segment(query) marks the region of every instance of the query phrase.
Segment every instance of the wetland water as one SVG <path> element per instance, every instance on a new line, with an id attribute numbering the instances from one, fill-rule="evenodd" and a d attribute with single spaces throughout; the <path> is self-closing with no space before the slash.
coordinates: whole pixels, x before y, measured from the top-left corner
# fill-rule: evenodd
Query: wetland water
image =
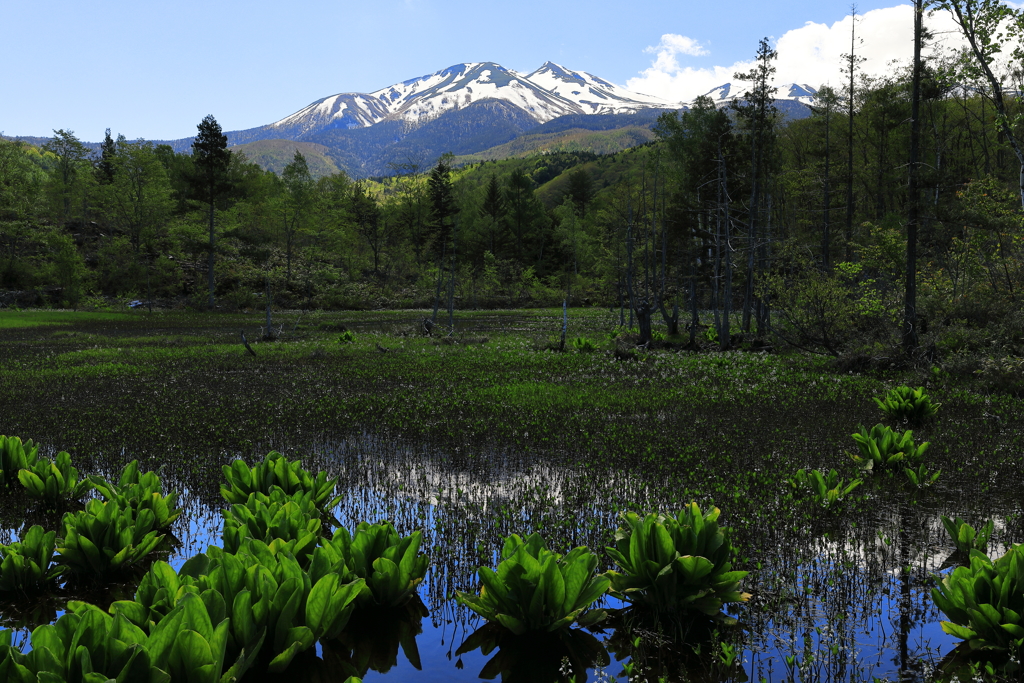
<path id="1" fill-rule="evenodd" d="M 476 651 L 458 657 L 453 652 L 482 621 L 449 598 L 455 590 L 476 591 L 475 568 L 481 564 L 495 566 L 504 535 L 542 530 L 551 547 L 563 552 L 581 543 L 597 550 L 610 544 L 618 510 L 675 509 L 679 504 L 679 491 L 663 472 L 572 465 L 512 451 L 449 452 L 365 436 L 322 446 L 304 462 L 309 469 L 323 469 L 339 477 L 344 500 L 334 514 L 350 529 L 360 521 L 391 520 L 402 533 L 424 529 L 423 551 L 431 556 L 431 567 L 419 595 L 429 611 L 415 640 L 423 670 L 416 670 L 401 651 L 388 673 L 369 672 L 364 680 L 421 681 L 475 681 L 488 658 Z M 875 513 L 853 519 L 836 516 L 803 527 L 775 528 L 773 521 L 784 518 L 767 509 L 761 518 L 731 519 L 723 502 L 723 523 L 736 528 L 737 567 L 751 571 L 743 588 L 754 595 L 748 604 L 731 609 L 742 627 L 728 632 L 727 639 L 735 643 L 740 667 L 711 676 L 716 680 L 778 680 L 863 681 L 873 677 L 922 681 L 957 642 L 939 628 L 940 615 L 929 596 L 932 583 L 952 549 L 935 508 L 927 499 L 864 506 Z M 172 563 L 178 564 L 219 539 L 220 513 L 212 490 L 184 494 L 185 521 Z M 590 671 L 590 680 L 626 680 L 622 663 L 613 658 L 609 666 Z M 1005 516 L 1020 513 L 1011 507 L 1002 509 L 997 527 L 1006 532 Z M 886 481 L 866 494 L 880 503 Z M 933 502 L 954 492 L 930 491 Z M 701 674 L 700 659 L 690 663 L 691 673 Z M 603 641 L 612 635 L 611 630 L 597 634 Z M 989 500 L 984 507 L 988 514 L 995 512 Z"/>

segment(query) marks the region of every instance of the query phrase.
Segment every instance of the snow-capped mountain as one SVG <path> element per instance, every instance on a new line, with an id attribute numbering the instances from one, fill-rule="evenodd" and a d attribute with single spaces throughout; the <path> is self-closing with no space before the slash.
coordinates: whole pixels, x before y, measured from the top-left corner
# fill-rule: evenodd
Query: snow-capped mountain
<path id="1" fill-rule="evenodd" d="M 433 120 L 447 112 L 487 99 L 503 100 L 523 110 L 539 124 L 567 114 L 597 114 L 630 113 L 649 108 L 677 108 L 682 105 L 631 92 L 590 74 L 569 70 L 550 61 L 526 76 L 492 62 L 458 64 L 431 74 L 390 86 L 368 94 L 344 93 L 324 98 L 269 126 L 298 136 L 326 128 L 357 128 L 370 126 L 386 120 L 398 120 L 414 126 Z"/>
<path id="2" fill-rule="evenodd" d="M 799 102 L 805 105 L 810 105 L 814 103 L 814 99 L 817 89 L 807 84 L 790 83 L 776 85 L 776 100 Z M 744 81 L 738 81 L 721 85 L 704 94 L 711 99 L 719 106 L 730 103 L 740 98 L 753 87 L 753 83 Z"/>
<path id="3" fill-rule="evenodd" d="M 508 143 L 521 136 L 576 130 L 600 131 L 639 126 L 649 129 L 662 111 L 685 109 L 687 105 L 633 92 L 586 72 L 574 71 L 550 61 L 526 75 L 492 62 L 463 63 L 368 93 L 342 93 L 323 98 L 276 122 L 256 128 L 226 132 L 231 146 L 271 141 L 292 141 L 313 144 L 325 149 L 335 164 L 354 177 L 389 174 L 395 164 L 428 167 L 445 151 L 468 156 Z M 776 104 L 787 117 L 799 118 L 808 114 L 815 89 L 803 84 L 788 84 L 778 88 Z M 751 84 L 739 82 L 722 85 L 708 93 L 719 107 L 728 104 L 747 92 Z M 191 143 L 191 138 L 170 143 L 185 152 Z"/>

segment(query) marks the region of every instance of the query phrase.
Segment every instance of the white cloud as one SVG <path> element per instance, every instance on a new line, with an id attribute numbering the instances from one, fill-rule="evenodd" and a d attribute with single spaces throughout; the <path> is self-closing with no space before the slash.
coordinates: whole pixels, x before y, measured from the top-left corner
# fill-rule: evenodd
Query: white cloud
<path id="1" fill-rule="evenodd" d="M 802 27 L 788 31 L 776 41 L 776 84 L 801 83 L 817 88 L 824 84 L 839 86 L 844 83 L 842 54 L 851 52 L 851 17 L 847 16 L 831 25 L 809 22 Z M 736 62 L 729 66 L 698 68 L 680 65 L 676 56 L 680 54 L 693 54 L 673 47 L 672 39 L 680 39 L 680 44 L 701 47 L 695 40 L 666 33 L 659 45 L 646 50 L 657 55 L 651 66 L 625 83 L 628 89 L 674 101 L 690 101 L 722 84 L 735 81 L 733 74 L 751 70 L 754 60 Z M 911 5 L 900 5 L 895 7 L 873 10 L 857 17 L 855 54 L 867 58 L 860 68 L 865 73 L 877 76 L 893 72 L 893 61 L 908 63 L 912 57 L 913 43 L 913 17 Z M 949 45 L 958 43 L 956 28 L 947 12 L 939 12 L 926 18 L 926 26 L 936 34 L 938 41 Z"/>

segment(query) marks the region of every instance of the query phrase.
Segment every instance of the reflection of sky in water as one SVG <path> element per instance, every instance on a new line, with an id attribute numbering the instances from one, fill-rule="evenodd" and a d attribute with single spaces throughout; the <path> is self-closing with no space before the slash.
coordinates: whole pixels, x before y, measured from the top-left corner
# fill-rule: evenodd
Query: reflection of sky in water
<path id="1" fill-rule="evenodd" d="M 370 672 L 365 680 L 438 681 L 473 680 L 489 658 L 476 651 L 461 656 L 462 668 L 456 668 L 455 650 L 482 621 L 447 598 L 455 590 L 475 590 L 475 566 L 500 552 L 500 539 L 512 530 L 524 535 L 539 520 L 575 520 L 556 534 L 597 549 L 610 541 L 601 531 L 614 527 L 615 505 L 630 497 L 653 509 L 659 505 L 657 487 L 638 473 L 608 477 L 583 468 L 570 468 L 495 455 L 470 459 L 399 448 L 382 457 L 382 443 L 370 443 L 371 456 L 360 453 L 350 443 L 315 463 L 341 477 L 342 502 L 334 513 L 350 529 L 360 521 L 392 520 L 402 532 L 424 529 L 422 550 L 432 555 L 432 566 L 419 594 L 431 612 L 417 641 L 424 670 L 416 671 L 400 653 L 397 665 L 386 674 Z M 751 604 L 732 610 L 747 627 L 741 657 L 751 680 L 786 678 L 785 655 L 795 655 L 804 680 L 870 680 L 872 676 L 895 678 L 899 672 L 902 637 L 911 678 L 924 679 L 922 668 L 935 664 L 956 642 L 943 633 L 924 578 L 939 569 L 949 550 L 938 516 L 927 518 L 913 540 L 916 547 L 899 557 L 900 539 L 896 530 L 902 528 L 898 513 L 890 513 L 825 540 L 810 535 L 798 553 L 784 548 L 758 550 L 763 569 L 748 577 L 747 588 L 756 594 Z M 221 526 L 220 512 L 185 497 L 187 527 L 178 532 L 183 543 L 171 563 L 177 565 L 218 538 Z M 609 681 L 622 671 L 622 663 L 614 661 L 598 678 Z M 913 571 L 904 580 L 897 566 L 910 563 Z M 900 605 L 907 616 L 901 624 Z"/>
<path id="2" fill-rule="evenodd" d="M 368 673 L 367 681 L 473 681 L 490 656 L 476 651 L 461 656 L 462 668 L 457 668 L 455 650 L 482 621 L 449 598 L 455 590 L 476 591 L 476 566 L 495 563 L 505 535 L 542 530 L 551 547 L 563 552 L 580 543 L 596 550 L 610 543 L 618 510 L 628 506 L 640 510 L 678 508 L 671 482 L 653 478 L 640 469 L 569 467 L 508 452 L 445 453 L 364 437 L 322 447 L 305 463 L 309 469 L 324 469 L 339 478 L 342 501 L 334 514 L 350 530 L 360 521 L 391 520 L 402 533 L 424 529 L 422 549 L 433 561 L 419 594 L 430 612 L 417 639 L 423 670 L 415 671 L 402 654 L 388 674 Z M 939 629 L 940 615 L 931 603 L 929 576 L 940 570 L 951 548 L 936 511 L 907 505 L 877 506 L 873 519 L 842 520 L 829 531 L 804 529 L 771 536 L 753 522 L 741 554 L 761 563 L 743 584 L 755 596 L 749 604 L 730 610 L 744 624 L 741 657 L 750 680 L 783 680 L 788 677 L 785 656 L 795 656 L 803 680 L 858 681 L 898 676 L 903 653 L 910 680 L 925 680 L 927 667 L 936 664 L 957 642 Z M 223 521 L 216 482 L 195 482 L 193 491 L 180 485 L 183 513 L 172 530 L 181 543 L 168 560 L 175 567 L 219 540 Z M 592 680 L 612 680 L 622 671 L 622 662 L 613 663 Z M 723 505 L 723 523 L 729 525 L 727 505 Z M 997 532 L 1006 526 L 997 518 Z M 14 532 L 0 529 L 0 537 Z"/>

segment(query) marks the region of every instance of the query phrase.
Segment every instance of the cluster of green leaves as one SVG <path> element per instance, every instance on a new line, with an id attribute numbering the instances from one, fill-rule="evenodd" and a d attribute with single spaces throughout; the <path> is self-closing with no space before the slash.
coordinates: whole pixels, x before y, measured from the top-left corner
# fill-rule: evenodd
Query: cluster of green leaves
<path id="1" fill-rule="evenodd" d="M 597 623 L 607 617 L 603 610 L 586 610 L 606 592 L 610 584 L 608 576 L 595 574 L 599 559 L 585 547 L 577 547 L 564 556 L 549 550 L 543 538 L 535 533 L 524 539 L 514 534 L 506 538 L 501 555 L 502 560 L 496 572 L 488 567 L 478 567 L 478 575 L 482 585 L 479 595 L 456 592 L 456 600 L 489 621 L 498 623 L 517 636 L 536 631 L 551 632 L 567 629 L 575 623 L 581 626 Z"/>
<path id="2" fill-rule="evenodd" d="M 9 593 L 27 594 L 42 591 L 53 587 L 55 580 L 63 572 L 64 566 L 54 564 L 53 560 L 57 542 L 55 531 L 46 532 L 40 525 L 33 525 L 24 535 L 22 539 L 7 545 L 0 545 L 0 594 Z"/>
<path id="3" fill-rule="evenodd" d="M 276 486 L 269 495 L 259 492 L 251 493 L 245 503 L 236 503 L 224 511 L 223 544 L 225 551 L 236 554 L 248 538 L 264 542 L 274 550 L 285 549 L 299 560 L 303 565 L 308 567 L 314 549 L 321 540 L 321 524 L 317 508 L 313 502 L 311 492 L 302 492 L 289 495 Z"/>
<path id="4" fill-rule="evenodd" d="M 749 600 L 750 595 L 740 591 L 740 582 L 749 572 L 732 570 L 731 558 L 732 550 L 727 529 L 718 527 L 719 508 L 713 508 L 704 515 L 696 503 L 692 503 L 675 514 L 652 513 L 641 519 L 636 513 L 627 512 L 620 515 L 624 525 L 615 531 L 615 548 L 607 548 L 608 553 L 620 568 L 622 572 L 610 572 L 612 595 L 662 614 L 678 614 L 686 610 L 694 610 L 713 617 L 718 616 L 724 604 Z"/>
<path id="5" fill-rule="evenodd" d="M 986 552 L 989 540 L 994 528 L 994 521 L 989 519 L 980 530 L 976 530 L 959 517 L 952 519 L 944 515 L 941 518 L 942 524 L 954 543 L 956 550 L 964 556 L 969 557 L 972 551 Z"/>
<path id="6" fill-rule="evenodd" d="M 49 509 L 55 509 L 68 501 L 81 499 L 92 488 L 88 480 L 80 480 L 77 469 L 71 465 L 70 455 L 66 452 L 57 453 L 55 462 L 38 456 L 39 447 L 31 440 L 24 442 L 18 437 L 0 436 L 0 485 L 9 487 L 14 481 L 19 481 L 30 497 L 39 501 Z"/>
<path id="7" fill-rule="evenodd" d="M 174 491 L 167 495 L 163 494 L 162 484 L 158 475 L 151 471 L 140 475 L 137 461 L 133 460 L 124 467 L 116 485 L 99 476 L 88 477 L 92 487 L 107 501 L 117 501 L 121 507 L 130 507 L 136 515 L 143 509 L 150 509 L 154 516 L 154 529 L 167 530 L 180 515 L 181 511 L 177 507 L 178 493 Z"/>
<path id="8" fill-rule="evenodd" d="M 800 469 L 793 478 L 788 481 L 794 491 L 808 497 L 818 505 L 826 508 L 830 508 L 840 503 L 864 481 L 855 477 L 847 485 L 834 468 L 827 475 L 818 469 L 807 471 Z"/>
<path id="9" fill-rule="evenodd" d="M 977 549 L 970 550 L 970 566 L 957 568 L 932 590 L 933 601 L 950 620 L 941 622 L 943 631 L 965 641 L 972 651 L 984 650 L 1019 654 L 1024 646 L 1024 545 L 1014 545 L 1000 558 L 993 561 Z"/>
<path id="10" fill-rule="evenodd" d="M 227 683 L 238 679 L 251 663 L 245 656 L 239 657 L 224 671 L 230 619 L 216 612 L 216 603 L 211 607 L 198 595 L 190 594 L 185 596 L 171 612 L 148 632 L 118 613 L 110 614 L 91 604 L 74 601 L 69 603 L 67 612 L 53 624 L 36 627 L 31 636 L 32 649 L 25 653 L 10 645 L 10 631 L 0 634 L 0 679 L 14 683 L 34 683 L 41 681 L 84 683 L 115 680 L 154 683 L 185 681 L 192 683 Z"/>
<path id="11" fill-rule="evenodd" d="M 919 465 L 930 443 L 924 442 L 919 445 L 914 445 L 912 429 L 902 433 L 880 423 L 869 430 L 860 425 L 860 431 L 852 435 L 860 450 L 860 455 L 851 454 L 852 460 L 868 471 L 898 468 Z"/>
<path id="12" fill-rule="evenodd" d="M 573 348 L 580 353 L 591 353 L 597 350 L 597 346 L 592 340 L 585 337 L 575 337 L 571 343 Z"/>
<path id="13" fill-rule="evenodd" d="M 904 385 L 891 389 L 883 399 L 874 398 L 875 402 L 889 419 L 900 422 L 905 421 L 918 425 L 935 417 L 941 404 L 933 403 L 922 387 L 915 389 Z"/>
<path id="14" fill-rule="evenodd" d="M 24 469 L 31 469 L 38 460 L 38 447 L 31 439 L 24 442 L 18 437 L 11 437 L 0 435 L 0 485 L 7 486 L 18 479 L 19 472 Z"/>
<path id="15" fill-rule="evenodd" d="M 130 506 L 123 506 L 117 501 L 104 502 L 93 498 L 87 502 L 84 510 L 74 513 L 66 513 L 63 519 L 63 534 L 58 544 L 56 561 L 66 566 L 70 575 L 82 580 L 108 580 L 122 575 L 137 566 L 159 546 L 164 537 L 155 529 L 156 519 L 152 509 L 142 509 L 136 514 Z"/>
<path id="16" fill-rule="evenodd" d="M 430 559 L 419 552 L 423 534 L 418 530 L 403 538 L 390 523 L 372 524 L 361 522 L 352 535 L 343 527 L 338 529 L 331 540 L 324 543 L 324 550 L 345 564 L 347 569 L 346 580 L 364 580 L 369 590 L 363 597 L 364 602 L 371 600 L 378 607 L 397 607 L 408 603 L 416 594 L 417 587 L 424 579 Z"/>
<path id="17" fill-rule="evenodd" d="M 81 499 L 93 486 L 88 479 L 79 480 L 78 470 L 71 465 L 70 455 L 63 451 L 57 454 L 55 462 L 41 457 L 28 468 L 18 471 L 18 478 L 31 497 L 39 500 L 50 509 L 54 508 L 64 501 Z"/>
<path id="18" fill-rule="evenodd" d="M 341 499 L 335 495 L 337 479 L 328 479 L 326 473 L 320 471 L 315 476 L 303 468 L 300 461 L 290 461 L 281 453 L 273 451 L 260 463 L 251 468 L 241 459 L 233 461 L 230 466 L 223 466 L 223 472 L 228 484 L 221 487 L 221 494 L 229 504 L 245 504 L 252 493 L 270 494 L 274 486 L 280 487 L 286 494 L 308 492 L 321 515 L 326 519 L 330 518 L 331 511 Z"/>

